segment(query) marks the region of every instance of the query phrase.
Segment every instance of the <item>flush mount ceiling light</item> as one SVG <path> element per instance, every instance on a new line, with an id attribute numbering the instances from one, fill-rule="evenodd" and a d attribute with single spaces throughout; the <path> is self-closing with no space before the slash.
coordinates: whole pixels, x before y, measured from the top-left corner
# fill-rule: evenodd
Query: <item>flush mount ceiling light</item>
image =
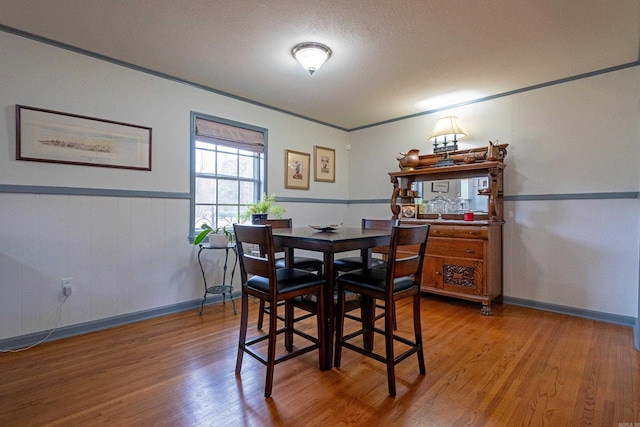
<path id="1" fill-rule="evenodd" d="M 301 65 L 312 75 L 321 67 L 331 54 L 331 49 L 323 44 L 312 42 L 307 42 L 296 45 L 292 50 L 292 54 Z"/>

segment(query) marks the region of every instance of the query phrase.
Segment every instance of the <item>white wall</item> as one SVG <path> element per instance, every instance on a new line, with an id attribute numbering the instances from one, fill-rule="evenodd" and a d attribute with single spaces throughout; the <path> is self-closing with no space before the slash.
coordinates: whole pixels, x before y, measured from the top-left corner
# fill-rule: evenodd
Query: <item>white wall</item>
<path id="1" fill-rule="evenodd" d="M 638 283 L 638 229 L 637 225 L 638 200 L 581 200 L 506 202 L 506 209 L 515 214 L 506 220 L 504 241 L 505 257 L 505 295 L 530 300 L 633 317 L 637 317 Z"/>
<path id="2" fill-rule="evenodd" d="M 396 155 L 416 147 L 423 153 L 432 153 L 432 146 L 425 141 L 437 118 L 450 114 L 457 115 L 468 137 L 458 142 L 462 149 L 468 146 L 486 146 L 490 140 L 509 144 L 505 173 L 505 196 L 512 196 L 631 192 L 639 191 L 640 167 L 640 69 L 636 67 L 531 91 L 354 132 L 350 136 L 351 150 L 350 163 L 351 172 L 350 193 L 352 199 L 368 199 L 390 197 L 392 188 L 387 175 L 366 173 L 368 169 L 393 171 L 398 170 Z M 504 229 L 504 295 L 516 298 L 630 317 L 638 317 L 638 279 L 640 203 L 638 199 L 618 199 L 513 201 L 505 202 L 506 222 Z M 350 216 L 355 217 L 366 212 L 371 205 L 351 205 Z M 372 164 L 370 152 L 379 153 Z M 391 214 L 387 205 L 385 215 Z"/>
<path id="3" fill-rule="evenodd" d="M 268 128 L 268 190 L 282 197 L 348 200 L 348 157 L 341 155 L 348 140 L 348 133 L 123 67 L 0 31 L 0 106 L 2 113 L 0 134 L 0 185 L 71 187 L 189 194 L 190 136 L 190 112 L 194 111 Z M 74 294 L 63 304 L 60 327 L 201 299 L 203 287 L 194 247 L 188 242 L 189 200 L 182 198 L 146 198 L 0 193 L 0 339 L 19 336 L 51 328 L 56 323 L 55 311 L 62 300 L 61 278 L 73 277 Z M 22 161 L 15 160 L 15 104 L 24 105 L 151 127 L 153 131 L 152 172 Z M 284 189 L 284 149 L 313 153 L 313 145 L 336 148 L 337 171 L 335 184 L 310 182 L 310 191 Z M 283 203 L 294 224 L 320 223 L 330 216 L 343 221 L 347 205 Z M 207 261 L 212 270 L 223 263 L 219 256 Z"/>
<path id="4" fill-rule="evenodd" d="M 280 197 L 343 200 L 389 199 L 392 189 L 387 172 L 398 170 L 396 156 L 414 147 L 430 154 L 432 147 L 425 141 L 437 118 L 446 114 L 457 114 L 469 136 L 460 142 L 461 148 L 487 145 L 487 140 L 509 143 L 506 174 L 506 196 L 638 191 L 640 183 L 639 120 L 640 69 L 629 69 L 349 133 L 334 129 L 6 33 L 0 32 L 0 105 L 3 114 L 0 123 L 0 185 L 100 188 L 184 194 L 189 192 L 189 119 L 191 110 L 263 127 L 269 129 L 269 190 Z M 74 277 L 74 293 L 63 305 L 60 327 L 200 299 L 203 290 L 194 247 L 188 243 L 189 200 L 177 198 L 146 198 L 0 193 L 0 340 L 49 329 L 55 322 L 55 311 L 62 299 L 60 279 Z M 505 204 L 508 215 L 505 227 L 505 295 L 636 318 L 638 313 L 640 200 L 636 199 L 609 200 L 511 201 Z M 15 103 L 24 105 L 153 127 L 153 170 L 149 172 L 19 161 L 15 160 Z M 313 153 L 313 144 L 336 149 L 336 184 L 311 182 L 310 191 L 284 189 L 284 149 Z M 389 204 L 282 203 L 296 225 L 343 221 L 357 226 L 361 217 L 389 217 Z M 222 260 L 214 257 L 208 264 L 220 267 Z"/>

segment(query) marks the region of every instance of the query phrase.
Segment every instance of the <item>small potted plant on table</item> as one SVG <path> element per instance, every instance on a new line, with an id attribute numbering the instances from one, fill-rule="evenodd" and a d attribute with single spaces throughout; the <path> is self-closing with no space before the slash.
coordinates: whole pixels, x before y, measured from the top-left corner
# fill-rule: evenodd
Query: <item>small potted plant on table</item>
<path id="1" fill-rule="evenodd" d="M 286 209 L 274 204 L 276 196 L 275 193 L 268 196 L 264 193 L 261 200 L 255 203 L 247 205 L 247 209 L 245 218 L 250 217 L 251 224 L 257 224 L 260 220 L 268 218 L 268 214 L 273 214 L 277 218 L 281 218 Z"/>
<path id="2" fill-rule="evenodd" d="M 209 225 L 205 223 L 201 227 L 202 231 L 195 237 L 193 244 L 198 246 L 208 235 L 209 239 L 209 245 L 212 247 L 221 248 L 225 248 L 228 244 L 231 237 L 231 233 L 226 226 L 213 228 Z"/>

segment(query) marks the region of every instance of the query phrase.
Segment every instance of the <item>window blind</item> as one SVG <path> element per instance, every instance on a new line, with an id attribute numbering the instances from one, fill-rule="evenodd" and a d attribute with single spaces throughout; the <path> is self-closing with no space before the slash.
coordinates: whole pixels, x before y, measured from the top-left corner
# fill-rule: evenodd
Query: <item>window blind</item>
<path id="1" fill-rule="evenodd" d="M 211 121 L 199 118 L 196 118 L 196 134 L 199 140 L 215 144 L 223 144 L 227 146 L 232 146 L 244 150 L 256 152 L 264 152 L 264 133 L 248 129 Z"/>

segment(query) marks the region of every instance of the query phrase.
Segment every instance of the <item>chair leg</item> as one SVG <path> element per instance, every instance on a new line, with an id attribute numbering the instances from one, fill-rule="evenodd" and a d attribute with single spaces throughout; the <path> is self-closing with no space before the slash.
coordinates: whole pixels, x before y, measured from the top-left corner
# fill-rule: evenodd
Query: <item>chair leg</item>
<path id="1" fill-rule="evenodd" d="M 235 371 L 238 375 L 241 371 L 246 339 L 248 322 L 248 313 L 249 299 L 248 294 L 242 292 L 241 301 L 241 321 L 239 334 L 239 338 L 237 358 Z"/>
<path id="2" fill-rule="evenodd" d="M 344 290 L 339 284 L 338 287 L 337 312 L 335 319 L 335 338 L 334 365 L 336 368 L 340 368 L 342 348 L 342 344 L 344 325 L 345 305 L 345 301 Z"/>
<path id="3" fill-rule="evenodd" d="M 424 357 L 422 338 L 420 306 L 421 302 L 420 294 L 419 293 L 414 296 L 413 304 L 414 316 L 414 325 L 415 341 L 417 346 L 419 346 L 418 355 L 419 370 L 421 375 L 426 375 L 426 371 Z"/>
<path id="4" fill-rule="evenodd" d="M 267 361 L 266 368 L 265 393 L 265 399 L 271 396 L 272 390 L 274 371 L 275 364 L 276 344 L 277 318 L 275 315 L 269 315 L 269 336 L 268 340 Z"/>
<path id="5" fill-rule="evenodd" d="M 394 306 L 393 317 L 394 327 L 394 331 L 397 331 L 397 318 L 395 308 Z"/>
<path id="6" fill-rule="evenodd" d="M 395 316 L 395 310 L 394 313 L 394 330 L 398 331 L 397 330 L 397 320 Z M 384 306 L 376 304 L 375 306 L 376 308 L 380 308 L 384 310 Z M 375 319 L 376 321 L 379 317 L 380 319 L 380 316 L 376 316 Z"/>
<path id="7" fill-rule="evenodd" d="M 361 298 L 361 311 L 362 327 L 364 331 L 363 336 L 363 348 L 369 351 L 373 350 L 374 333 L 373 330 L 375 326 L 376 317 L 375 312 L 376 308 L 375 299 L 362 295 Z"/>
<path id="8" fill-rule="evenodd" d="M 389 395 L 392 396 L 396 396 L 395 369 L 394 342 L 393 344 L 393 321 L 395 317 L 395 305 L 393 301 L 387 301 L 385 304 L 385 336 L 386 358 Z"/>
<path id="9" fill-rule="evenodd" d="M 285 349 L 290 353 L 293 349 L 293 338 L 294 316 L 294 306 L 292 300 L 287 300 L 285 303 L 285 331 L 284 335 L 285 343 Z M 270 316 L 276 317 L 274 313 L 270 313 Z"/>
<path id="10" fill-rule="evenodd" d="M 265 309 L 265 301 L 260 299 L 259 304 L 259 309 L 257 327 L 258 330 L 262 330 L 263 326 L 264 317 Z"/>

